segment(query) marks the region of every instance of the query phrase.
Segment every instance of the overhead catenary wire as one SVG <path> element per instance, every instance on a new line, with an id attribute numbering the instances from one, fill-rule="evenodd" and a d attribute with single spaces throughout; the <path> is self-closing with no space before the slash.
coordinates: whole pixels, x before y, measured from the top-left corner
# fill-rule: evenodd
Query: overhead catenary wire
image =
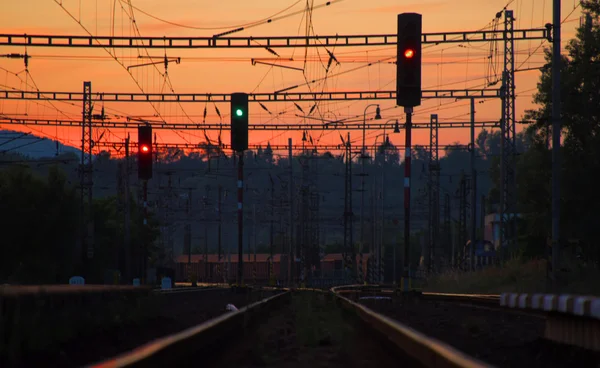
<path id="1" fill-rule="evenodd" d="M 282 14 L 299 4 L 303 0 L 297 0 L 289 6 L 279 11 L 268 17 L 252 22 L 234 25 L 214 27 L 206 27 L 186 25 L 181 23 L 169 21 L 154 15 L 141 9 L 138 7 L 132 6 L 134 9 L 147 16 L 160 22 L 182 28 L 198 30 L 214 30 L 237 29 L 241 28 L 248 29 L 263 25 L 272 23 L 279 20 L 284 19 L 303 13 L 304 10 L 293 12 L 289 14 L 281 15 Z M 319 8 L 329 6 L 344 0 L 332 0 L 316 6 L 315 8 Z"/>
<path id="2" fill-rule="evenodd" d="M 295 106 L 291 106 L 285 109 L 288 111 L 284 114 L 278 114 L 274 117 L 270 117 L 271 121 L 276 121 L 280 119 L 286 119 L 290 117 L 287 115 Z M 342 103 L 335 102 L 335 104 L 331 104 L 330 107 L 332 112 L 339 112 L 345 109 L 339 106 L 333 107 L 333 105 L 341 105 Z M 324 78 L 322 82 L 324 82 L 319 87 L 319 89 L 324 88 L 325 85 L 330 82 L 329 79 L 333 77 L 330 75 L 326 77 L 328 78 Z M 467 63 L 467 67 L 476 61 L 466 57 L 465 62 Z M 311 61 L 322 62 L 324 58 L 320 56 L 312 59 Z M 194 114 L 187 114 L 191 119 L 195 119 Z M 161 111 L 161 115 L 164 119 L 166 116 L 164 111 Z M 444 64 L 448 64 L 449 60 L 444 60 Z M 468 83 L 466 76 L 465 78 L 464 83 Z M 445 53 L 443 54 L 446 56 L 449 54 Z M 175 113 L 170 115 L 176 115 Z M 297 48 L 293 49 L 296 50 Z"/>

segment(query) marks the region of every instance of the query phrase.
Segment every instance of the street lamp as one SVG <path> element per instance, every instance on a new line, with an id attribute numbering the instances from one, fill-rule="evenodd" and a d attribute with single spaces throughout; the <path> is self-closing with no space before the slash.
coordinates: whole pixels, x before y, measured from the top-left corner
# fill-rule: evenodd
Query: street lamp
<path id="1" fill-rule="evenodd" d="M 381 209 L 381 213 L 379 237 L 379 242 L 374 250 L 376 254 L 376 274 L 377 278 L 376 282 L 384 282 L 384 276 L 382 272 L 384 241 L 383 234 L 384 230 L 385 218 L 384 207 L 386 191 L 385 190 L 385 167 L 382 167 L 381 174 L 381 186 L 380 191 Z M 383 135 L 383 143 L 384 147 L 383 158 L 383 162 L 386 163 L 386 146 L 389 145 L 389 135 L 386 135 L 386 130 L 387 126 L 390 122 L 394 122 L 394 133 L 400 133 L 400 129 L 398 119 L 389 119 L 383 126 L 383 134 L 377 135 L 375 139 L 374 158 L 378 154 L 376 153 L 377 147 L 376 143 L 378 138 Z M 395 263 L 395 256 L 394 261 Z"/>
<path id="2" fill-rule="evenodd" d="M 367 158 L 363 156 L 367 155 L 366 154 L 365 150 L 366 144 L 365 145 L 366 135 L 366 113 L 369 107 L 376 106 L 376 111 L 375 120 L 379 120 L 382 118 L 381 115 L 381 111 L 379 105 L 380 104 L 370 104 L 365 107 L 363 115 L 363 128 L 362 147 L 363 157 L 361 158 Z"/>
<path id="3" fill-rule="evenodd" d="M 380 121 L 381 117 L 381 112 L 379 104 L 370 104 L 365 107 L 363 115 L 363 128 L 361 164 L 361 215 L 360 234 L 361 238 L 360 251 L 359 255 L 360 257 L 359 264 L 361 273 L 358 281 L 362 281 L 363 276 L 362 271 L 362 266 L 363 264 L 362 257 L 364 249 L 364 223 L 365 215 L 364 217 L 365 199 L 365 160 L 368 156 L 366 149 L 366 113 L 369 107 L 376 106 L 376 112 L 375 119 Z"/>
<path id="4" fill-rule="evenodd" d="M 383 127 L 384 144 L 385 143 L 389 142 L 389 136 L 388 139 L 386 139 L 385 130 L 386 132 L 387 124 L 391 122 L 395 122 L 394 129 L 393 133 L 400 133 L 400 129 L 398 119 L 391 119 L 386 121 Z"/>

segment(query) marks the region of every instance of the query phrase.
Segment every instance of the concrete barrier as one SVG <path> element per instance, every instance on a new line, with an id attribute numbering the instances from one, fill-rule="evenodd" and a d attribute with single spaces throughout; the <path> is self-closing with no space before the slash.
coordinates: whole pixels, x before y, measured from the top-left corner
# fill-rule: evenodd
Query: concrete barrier
<path id="1" fill-rule="evenodd" d="M 593 350 L 600 351 L 600 297 L 560 294 L 553 294 L 503 293 L 500 297 L 500 305 L 506 308 L 537 311 L 546 313 L 546 323 L 544 337 L 549 340 Z"/>

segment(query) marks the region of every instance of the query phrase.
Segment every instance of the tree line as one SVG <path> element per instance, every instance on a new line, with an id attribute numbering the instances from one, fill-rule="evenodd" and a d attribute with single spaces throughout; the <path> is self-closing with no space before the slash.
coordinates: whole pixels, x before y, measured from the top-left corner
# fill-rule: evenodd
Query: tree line
<path id="1" fill-rule="evenodd" d="M 560 243 L 567 253 L 572 255 L 595 264 L 600 260 L 600 247 L 598 247 L 600 214 L 597 208 L 600 203 L 600 194 L 594 174 L 600 167 L 600 69 L 598 62 L 600 55 L 600 28 L 597 20 L 600 15 L 600 0 L 585 0 L 580 3 L 586 20 L 577 30 L 576 37 L 567 43 L 566 54 L 562 56 L 562 73 L 560 89 L 561 99 L 562 144 L 560 149 L 561 161 L 560 170 L 561 184 Z M 519 208 L 524 220 L 521 229 L 521 248 L 528 256 L 539 256 L 547 254 L 552 222 L 551 190 L 552 166 L 551 146 L 552 126 L 552 52 L 549 48 L 545 50 L 546 63 L 542 68 L 537 91 L 532 100 L 541 107 L 527 112 L 525 119 L 529 124 L 524 130 L 531 142 L 530 147 L 520 155 L 517 168 L 517 178 L 519 198 Z"/>
<path id="2" fill-rule="evenodd" d="M 90 282 L 100 283 L 113 280 L 109 270 L 124 270 L 126 255 L 123 245 L 124 233 L 122 217 L 122 210 L 115 197 L 95 198 L 93 202 L 93 212 L 95 232 L 95 244 L 93 258 L 87 259 L 86 251 L 79 248 L 81 236 L 81 196 L 77 186 L 68 183 L 67 176 L 62 169 L 55 165 L 48 168 L 43 174 L 37 171 L 30 165 L 12 165 L 0 172 L 0 241 L 2 245 L 0 252 L 0 282 L 12 284 L 43 284 L 66 283 L 71 276 L 82 275 Z M 139 258 L 137 244 L 150 244 L 147 255 L 150 261 L 158 255 L 153 244 L 158 235 L 157 221 L 151 217 L 147 228 L 142 223 L 142 210 L 136 202 L 131 201 L 131 242 L 134 246 L 130 249 L 133 261 L 133 268 L 138 267 Z"/>

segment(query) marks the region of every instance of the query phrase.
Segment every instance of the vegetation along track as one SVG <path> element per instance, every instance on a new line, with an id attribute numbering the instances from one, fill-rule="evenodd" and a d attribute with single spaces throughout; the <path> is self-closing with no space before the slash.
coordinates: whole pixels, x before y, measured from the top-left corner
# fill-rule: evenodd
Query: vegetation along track
<path id="1" fill-rule="evenodd" d="M 543 339 L 545 324 L 545 317 L 543 313 L 517 311 L 499 307 L 499 296 L 471 296 L 427 293 L 410 298 L 388 293 L 367 292 L 353 295 L 360 303 L 380 313 L 409 326 L 431 337 L 444 341 L 469 355 L 498 367 L 598 367 L 600 363 L 600 354 L 582 349 L 554 343 Z M 367 298 L 376 295 L 388 295 L 389 298 Z"/>
<path id="2" fill-rule="evenodd" d="M 93 328 L 77 334 L 75 338 L 61 343 L 59 347 L 50 351 L 38 351 L 27 354 L 18 367 L 79 367 L 90 362 L 106 359 L 129 350 L 160 337 L 183 330 L 219 316 L 227 312 L 225 308 L 227 304 L 232 304 L 239 308 L 279 292 L 276 291 L 262 290 L 249 291 L 242 293 L 235 293 L 227 288 L 209 288 L 205 289 L 172 290 L 166 293 L 159 293 L 152 302 L 157 302 L 148 318 L 134 322 L 117 323 L 105 328 Z"/>
<path id="3" fill-rule="evenodd" d="M 261 367 L 397 367 L 397 359 L 405 359 L 408 363 L 408 358 L 396 355 L 383 347 L 370 337 L 364 326 L 349 322 L 334 303 L 327 301 L 331 296 L 324 293 L 301 292 L 295 294 L 290 298 L 288 306 L 273 313 L 263 322 L 259 322 L 257 330 L 245 338 L 241 344 L 235 345 L 230 352 L 214 363 L 213 367 L 242 367 L 246 368 Z M 413 362 L 408 367 L 417 365 Z"/>

